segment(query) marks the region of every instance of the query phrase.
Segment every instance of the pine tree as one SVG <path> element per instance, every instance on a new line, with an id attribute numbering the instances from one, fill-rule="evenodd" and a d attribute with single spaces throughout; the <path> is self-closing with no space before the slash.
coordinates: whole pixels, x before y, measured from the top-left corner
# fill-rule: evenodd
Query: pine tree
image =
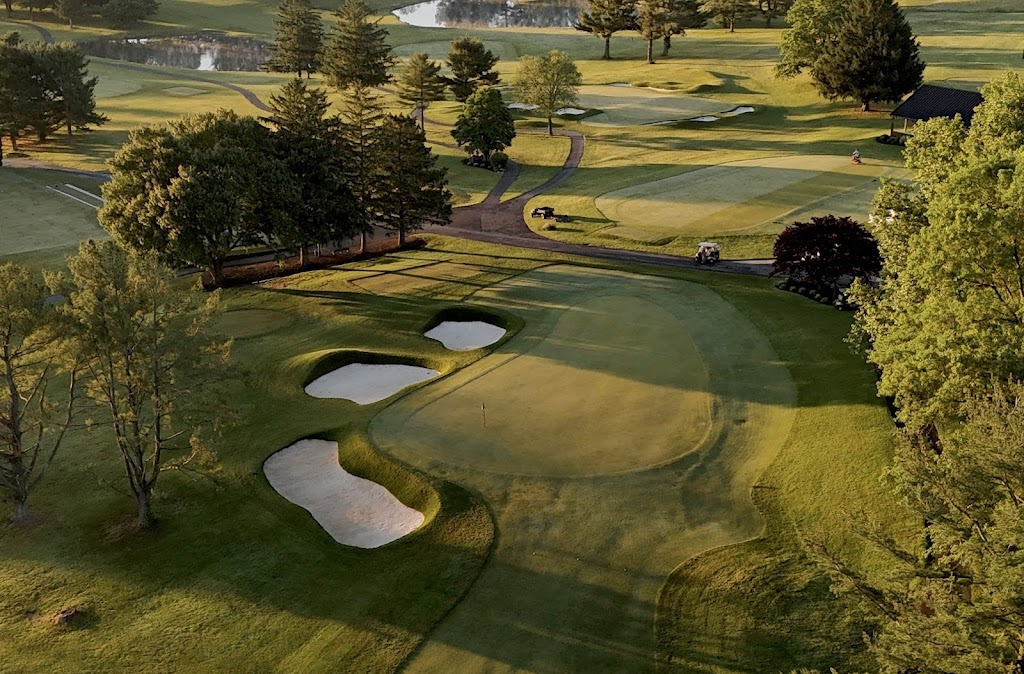
<path id="1" fill-rule="evenodd" d="M 88 78 L 88 61 L 75 42 L 44 45 L 35 52 L 36 58 L 40 60 L 48 73 L 48 79 L 52 86 L 52 104 L 59 115 L 57 122 L 65 127 L 70 139 L 73 129 L 85 130 L 92 125 L 101 125 L 108 121 L 107 117 L 95 111 L 96 104 L 94 90 L 98 81 L 97 77 Z"/>
<path id="2" fill-rule="evenodd" d="M 663 46 L 662 57 L 667 57 L 671 48 L 671 38 L 675 35 L 685 35 L 686 29 L 701 28 L 706 22 L 706 18 L 701 14 L 699 0 L 667 0 L 666 7 L 667 15 L 663 38 Z"/>
<path id="3" fill-rule="evenodd" d="M 588 9 L 580 12 L 575 28 L 580 31 L 587 32 L 604 39 L 604 48 L 603 59 L 611 59 L 610 52 L 610 39 L 617 32 L 634 29 L 636 5 L 633 0 L 588 0 Z"/>
<path id="4" fill-rule="evenodd" d="M 703 0 L 700 10 L 706 15 L 717 21 L 730 32 L 735 32 L 736 22 L 752 15 L 756 10 L 749 0 Z"/>
<path id="5" fill-rule="evenodd" d="M 346 181 L 352 194 L 354 206 L 354 226 L 360 233 L 360 252 L 366 252 L 367 234 L 372 230 L 374 213 L 376 209 L 374 201 L 373 182 L 379 171 L 379 156 L 377 144 L 380 136 L 377 130 L 383 118 L 382 103 L 373 89 L 365 86 L 355 86 L 347 92 L 342 108 L 341 117 L 344 123 L 342 131 L 349 159 L 346 174 Z"/>
<path id="6" fill-rule="evenodd" d="M 271 48 L 273 55 L 268 65 L 270 70 L 276 72 L 295 72 L 299 78 L 304 71 L 308 78 L 310 74 L 319 70 L 323 46 L 324 30 L 318 14 L 308 0 L 281 0 L 275 21 L 275 43 Z"/>
<path id="7" fill-rule="evenodd" d="M 869 111 L 871 103 L 877 101 L 895 101 L 919 87 L 923 79 L 924 63 L 920 60 L 918 44 L 902 11 L 893 0 L 851 0 L 844 18 L 836 33 L 835 40 L 824 45 L 821 57 L 812 65 L 811 74 L 820 93 L 830 100 L 853 99 L 861 102 L 863 111 Z"/>
<path id="8" fill-rule="evenodd" d="M 421 52 L 412 55 L 406 63 L 397 81 L 398 89 L 397 93 L 400 99 L 415 106 L 420 120 L 420 129 L 424 128 L 425 111 L 430 102 L 444 100 L 446 86 L 440 75 L 440 65 L 430 59 L 427 53 Z"/>
<path id="9" fill-rule="evenodd" d="M 500 76 L 492 69 L 499 59 L 487 49 L 478 38 L 464 37 L 452 41 L 446 64 L 452 74 L 445 80 L 458 101 L 465 102 L 473 92 L 481 87 L 497 85 Z"/>
<path id="10" fill-rule="evenodd" d="M 378 129 L 377 163 L 373 182 L 374 221 L 382 227 L 397 232 L 400 246 L 404 244 L 406 232 L 422 228 L 424 224 L 444 225 L 450 221 L 452 212 L 451 193 L 447 188 L 446 169 L 437 166 L 438 159 L 426 145 L 424 133 L 411 118 L 389 115 Z"/>
<path id="11" fill-rule="evenodd" d="M 370 10 L 363 0 L 346 0 L 336 13 L 337 21 L 331 35 L 322 66 L 323 71 L 332 86 L 341 89 L 381 86 L 391 80 L 389 70 L 396 62 L 386 41 L 388 34 L 387 30 L 370 21 Z"/>
<path id="12" fill-rule="evenodd" d="M 666 27 L 669 22 L 668 0 L 639 0 L 637 7 L 637 29 L 641 36 L 647 43 L 647 63 L 655 64 L 653 48 L 654 41 L 663 38 L 666 34 Z"/>
<path id="13" fill-rule="evenodd" d="M 284 247 L 298 250 L 300 267 L 306 267 L 306 252 L 311 243 L 346 239 L 360 230 L 351 214 L 355 208 L 347 180 L 348 151 L 344 141 L 341 120 L 329 114 L 330 104 L 324 91 L 309 87 L 301 79 L 292 79 L 279 92 L 270 97 L 271 114 L 262 120 L 275 126 L 274 137 L 277 155 L 290 170 L 301 192 L 301 198 L 296 205 L 298 209 L 286 223 L 275 231 L 275 239 Z"/>

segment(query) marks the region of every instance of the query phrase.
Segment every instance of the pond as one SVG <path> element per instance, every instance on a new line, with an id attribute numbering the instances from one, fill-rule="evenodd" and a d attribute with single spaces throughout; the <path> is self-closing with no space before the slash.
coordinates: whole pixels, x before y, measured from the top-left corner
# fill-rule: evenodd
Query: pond
<path id="1" fill-rule="evenodd" d="M 206 71 L 258 71 L 271 57 L 269 44 L 256 40 L 213 34 L 196 34 L 186 36 L 163 38 L 132 38 L 116 40 L 98 40 L 80 43 L 80 47 L 87 55 L 142 64 Z"/>
<path id="2" fill-rule="evenodd" d="M 573 27 L 580 11 L 586 7 L 585 0 L 534 0 L 521 4 L 511 0 L 430 0 L 401 8 L 393 12 L 403 23 L 420 27 L 445 27 L 474 26 L 523 28 L 528 27 Z"/>

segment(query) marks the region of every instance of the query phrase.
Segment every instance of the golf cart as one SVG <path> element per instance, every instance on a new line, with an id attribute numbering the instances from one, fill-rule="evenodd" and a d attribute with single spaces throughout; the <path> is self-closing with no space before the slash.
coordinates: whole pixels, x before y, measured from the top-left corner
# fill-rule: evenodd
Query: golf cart
<path id="1" fill-rule="evenodd" d="M 694 258 L 698 264 L 714 264 L 719 261 L 721 248 L 719 244 L 712 242 L 702 242 L 698 244 L 698 250 Z"/>
<path id="2" fill-rule="evenodd" d="M 551 218 L 555 216 L 554 208 L 549 206 L 542 206 L 534 208 L 531 212 L 531 217 L 541 217 L 545 219 Z"/>

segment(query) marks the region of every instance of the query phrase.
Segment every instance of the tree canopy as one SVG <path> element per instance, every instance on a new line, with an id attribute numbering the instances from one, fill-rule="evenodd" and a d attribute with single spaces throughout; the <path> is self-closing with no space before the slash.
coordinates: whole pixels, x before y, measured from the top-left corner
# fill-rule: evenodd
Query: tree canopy
<path id="1" fill-rule="evenodd" d="M 308 0 L 282 0 L 278 8 L 275 24 L 275 39 L 271 48 L 273 56 L 268 64 L 269 70 L 277 72 L 293 72 L 300 77 L 304 71 L 308 76 L 319 70 L 322 55 L 324 31 L 319 15 Z"/>
<path id="2" fill-rule="evenodd" d="M 517 98 L 520 102 L 537 105 L 539 111 L 547 117 L 549 136 L 553 133 L 552 119 L 556 111 L 565 107 L 578 105 L 578 90 L 582 82 L 582 77 L 575 64 L 566 53 L 558 50 L 552 50 L 545 55 L 520 57 L 519 66 L 513 86 Z"/>
<path id="3" fill-rule="evenodd" d="M 920 60 L 918 43 L 902 11 L 894 0 L 851 0 L 837 25 L 833 37 L 822 40 L 819 55 L 811 64 L 811 74 L 818 91 L 829 100 L 848 99 L 859 101 L 866 112 L 875 101 L 896 101 L 919 87 L 923 81 L 924 63 Z"/>
<path id="4" fill-rule="evenodd" d="M 701 4 L 701 11 L 710 18 L 716 21 L 730 32 L 734 32 L 736 23 L 741 20 L 753 15 L 757 10 L 749 0 L 704 0 Z"/>
<path id="5" fill-rule="evenodd" d="M 868 231 L 852 218 L 828 215 L 819 217 L 812 217 L 809 222 L 796 222 L 786 228 L 777 238 L 774 248 L 773 273 L 786 275 L 818 285 L 835 288 L 841 277 L 868 278 L 880 272 L 882 262 L 877 244 Z"/>
<path id="6" fill-rule="evenodd" d="M 400 99 L 414 105 L 419 113 L 421 130 L 424 128 L 425 110 L 431 102 L 443 100 L 445 95 L 446 85 L 440 74 L 440 65 L 430 59 L 428 53 L 420 52 L 412 55 L 406 62 L 397 80 L 398 88 L 397 92 Z"/>
<path id="7" fill-rule="evenodd" d="M 446 64 L 452 74 L 444 79 L 458 101 L 465 102 L 478 88 L 496 85 L 499 81 L 499 76 L 493 68 L 499 59 L 477 38 L 471 37 L 463 37 L 452 41 Z"/>
<path id="8" fill-rule="evenodd" d="M 824 52 L 826 47 L 835 41 L 838 29 L 845 17 L 847 4 L 844 0 L 795 0 L 785 17 L 791 27 L 784 32 L 780 41 L 780 60 L 774 69 L 778 77 L 793 77 L 806 69 L 811 69 Z"/>
<path id="9" fill-rule="evenodd" d="M 289 225 L 301 193 L 286 167 L 275 155 L 271 133 L 255 119 L 223 111 L 190 115 L 170 123 L 167 127 L 147 127 L 131 131 L 128 142 L 108 161 L 112 179 L 101 187 L 106 202 L 99 212 L 100 223 L 113 238 L 131 251 L 156 257 L 171 266 L 194 265 L 208 270 L 215 285 L 223 284 L 223 265 L 227 256 L 238 246 L 269 243 L 277 228 Z"/>
<path id="10" fill-rule="evenodd" d="M 618 32 L 635 29 L 635 2 L 620 0 L 588 0 L 588 8 L 580 12 L 575 28 L 581 31 L 590 33 L 604 40 L 604 50 L 602 58 L 606 60 L 611 59 L 610 50 L 611 37 Z"/>
<path id="11" fill-rule="evenodd" d="M 330 35 L 329 43 L 323 59 L 322 69 L 330 84 L 339 89 L 358 87 L 378 87 L 390 81 L 391 76 L 389 71 L 395 61 L 387 41 L 388 31 L 370 19 L 370 10 L 363 0 L 346 0 L 336 13 L 336 23 Z"/>
<path id="12" fill-rule="evenodd" d="M 497 89 L 486 87 L 476 91 L 466 100 L 463 110 L 457 119 L 455 126 L 451 133 L 452 137 L 470 153 L 480 152 L 488 161 L 492 152 L 504 150 L 512 141 L 516 134 L 512 115 L 502 99 L 501 93 Z"/>

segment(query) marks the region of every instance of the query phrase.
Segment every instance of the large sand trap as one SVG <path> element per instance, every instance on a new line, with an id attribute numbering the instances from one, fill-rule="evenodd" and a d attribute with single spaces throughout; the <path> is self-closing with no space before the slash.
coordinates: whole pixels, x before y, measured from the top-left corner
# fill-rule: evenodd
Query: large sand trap
<path id="1" fill-rule="evenodd" d="M 320 525 L 339 543 L 361 548 L 376 548 L 405 536 L 418 528 L 424 521 L 423 514 L 401 503 L 393 494 L 380 484 L 350 474 L 339 465 L 337 442 L 305 438 L 275 453 L 264 464 L 264 471 L 272 487 L 285 498 L 309 511 Z"/>
<path id="2" fill-rule="evenodd" d="M 426 337 L 439 341 L 447 349 L 457 351 L 465 351 L 477 349 L 493 344 L 502 338 L 506 332 L 504 328 L 480 321 L 443 321 L 439 325 L 424 333 Z"/>
<path id="3" fill-rule="evenodd" d="M 305 392 L 313 397 L 346 399 L 362 405 L 370 404 L 387 398 L 409 386 L 437 377 L 440 373 L 432 369 L 422 367 L 398 364 L 371 364 L 353 363 L 330 372 L 318 378 L 305 387 Z"/>

